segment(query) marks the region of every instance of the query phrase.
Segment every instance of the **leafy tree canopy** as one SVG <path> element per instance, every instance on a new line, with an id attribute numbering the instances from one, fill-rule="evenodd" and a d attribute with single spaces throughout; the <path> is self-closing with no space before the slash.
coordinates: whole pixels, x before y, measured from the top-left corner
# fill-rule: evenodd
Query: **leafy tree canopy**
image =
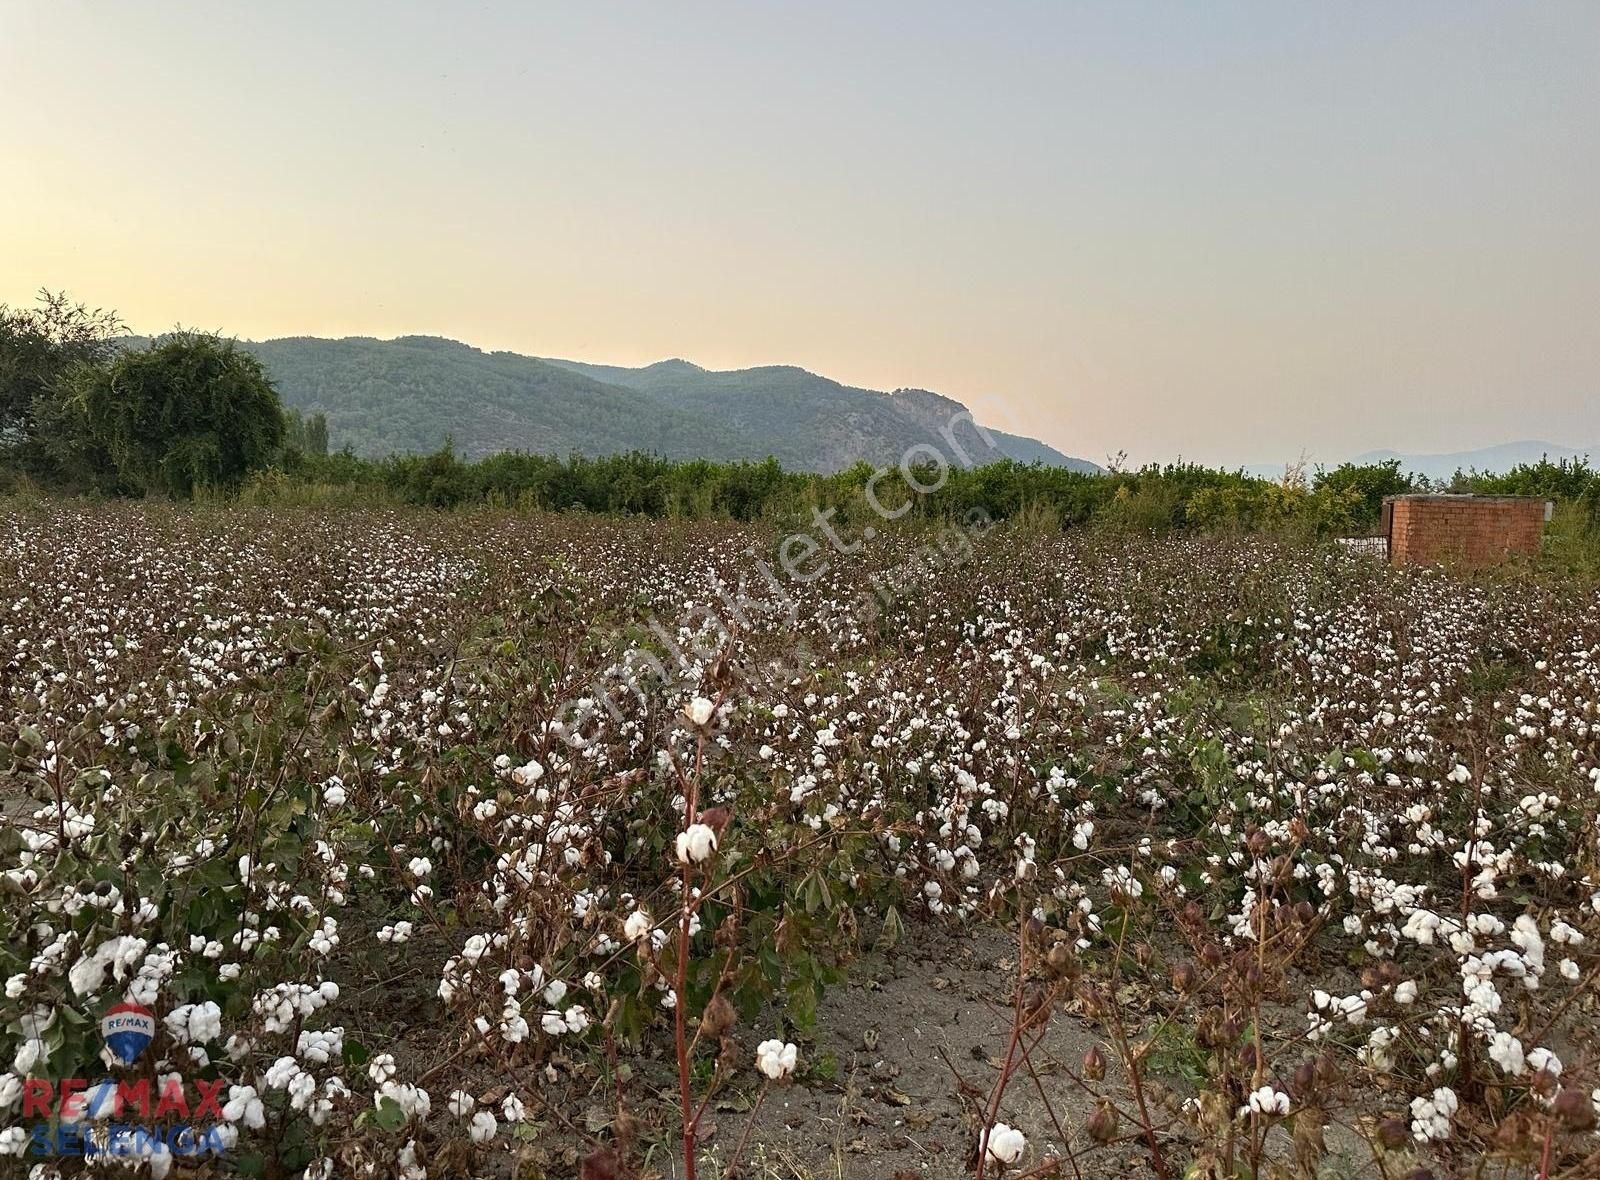
<path id="1" fill-rule="evenodd" d="M 250 471 L 274 460 L 284 439 L 286 426 L 279 400 L 258 359 L 216 335 L 180 330 L 143 349 L 120 352 L 107 365 L 77 365 L 63 379 L 49 434 L 53 449 L 66 466 L 87 464 L 96 469 L 84 474 L 113 477 L 117 490 L 185 497 L 199 488 L 236 488 Z"/>
<path id="2" fill-rule="evenodd" d="M 35 442 L 33 422 L 35 403 L 52 392 L 64 376 L 76 366 L 103 364 L 110 358 L 125 327 L 116 313 L 72 302 L 64 292 L 39 291 L 38 306 L 30 308 L 0 304 L 0 438 L 11 450 L 26 450 Z"/>

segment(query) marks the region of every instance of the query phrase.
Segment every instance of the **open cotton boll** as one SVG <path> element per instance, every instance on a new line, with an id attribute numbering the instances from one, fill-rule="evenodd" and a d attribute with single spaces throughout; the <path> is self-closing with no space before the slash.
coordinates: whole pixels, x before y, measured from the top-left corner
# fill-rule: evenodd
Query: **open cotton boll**
<path id="1" fill-rule="evenodd" d="M 792 1074 L 796 1068 L 798 1051 L 794 1044 L 773 1039 L 764 1041 L 756 1049 L 756 1064 L 759 1071 L 771 1080 L 779 1080 Z"/>
<path id="2" fill-rule="evenodd" d="M 1290 1096 L 1269 1085 L 1264 1085 L 1251 1093 L 1247 1102 L 1240 1110 L 1240 1114 L 1255 1113 L 1265 1115 L 1286 1115 L 1290 1108 Z"/>
<path id="3" fill-rule="evenodd" d="M 637 942 L 649 935 L 653 925 L 650 917 L 644 910 L 634 910 L 625 921 L 623 930 L 624 936 L 629 942 Z"/>
<path id="4" fill-rule="evenodd" d="M 989 1131 L 986 1143 L 986 1155 L 990 1162 L 1005 1165 L 1013 1164 L 1019 1160 L 1026 1150 L 1026 1139 L 1023 1132 L 1003 1122 L 996 1122 Z"/>
<path id="5" fill-rule="evenodd" d="M 472 1116 L 469 1127 L 469 1136 L 474 1143 L 481 1144 L 487 1143 L 494 1139 L 498 1131 L 498 1123 L 493 1113 L 487 1110 L 480 1110 Z"/>
<path id="6" fill-rule="evenodd" d="M 691 825 L 678 835 L 676 843 L 678 860 L 684 863 L 699 863 L 708 859 L 716 850 L 718 842 L 715 830 L 702 822 Z"/>

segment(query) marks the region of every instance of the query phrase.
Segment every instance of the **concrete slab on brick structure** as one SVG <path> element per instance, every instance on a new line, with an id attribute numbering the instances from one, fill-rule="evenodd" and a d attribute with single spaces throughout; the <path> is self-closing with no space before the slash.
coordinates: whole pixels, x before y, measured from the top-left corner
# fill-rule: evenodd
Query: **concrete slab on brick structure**
<path id="1" fill-rule="evenodd" d="M 1391 561 L 1398 564 L 1440 562 L 1479 566 L 1499 563 L 1514 555 L 1538 554 L 1548 513 L 1544 498 L 1445 494 L 1410 494 L 1386 498 L 1382 517 Z"/>

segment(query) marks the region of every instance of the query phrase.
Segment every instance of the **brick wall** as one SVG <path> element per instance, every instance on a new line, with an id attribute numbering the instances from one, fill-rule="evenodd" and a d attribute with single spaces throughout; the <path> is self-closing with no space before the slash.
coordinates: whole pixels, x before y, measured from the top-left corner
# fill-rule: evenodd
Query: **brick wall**
<path id="1" fill-rule="evenodd" d="M 1444 562 L 1483 565 L 1501 561 L 1511 554 L 1534 554 L 1540 550 L 1545 518 L 1544 500 L 1527 498 L 1463 496 L 1401 496 L 1391 500 L 1390 527 L 1390 560 L 1397 563 Z"/>

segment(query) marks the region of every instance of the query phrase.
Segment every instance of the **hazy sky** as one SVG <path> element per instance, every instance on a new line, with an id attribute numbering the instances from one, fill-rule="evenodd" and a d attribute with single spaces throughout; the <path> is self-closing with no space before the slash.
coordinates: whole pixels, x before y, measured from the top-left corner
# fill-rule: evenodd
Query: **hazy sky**
<path id="1" fill-rule="evenodd" d="M 1600 444 L 1600 3 L 1165 3 L 1159 4 L 797 2 L 496 4 L 0 2 L 0 301 L 23 302 L 42 284 L 115 308 L 139 331 L 185 324 L 246 336 L 436 333 L 485 347 L 627 364 L 680 355 L 717 368 L 782 361 L 873 388 L 919 385 L 964 399 L 990 421 L 1080 454 L 1238 462 L 1340 457 L 1375 446 L 1444 451 L 1527 437 Z"/>

